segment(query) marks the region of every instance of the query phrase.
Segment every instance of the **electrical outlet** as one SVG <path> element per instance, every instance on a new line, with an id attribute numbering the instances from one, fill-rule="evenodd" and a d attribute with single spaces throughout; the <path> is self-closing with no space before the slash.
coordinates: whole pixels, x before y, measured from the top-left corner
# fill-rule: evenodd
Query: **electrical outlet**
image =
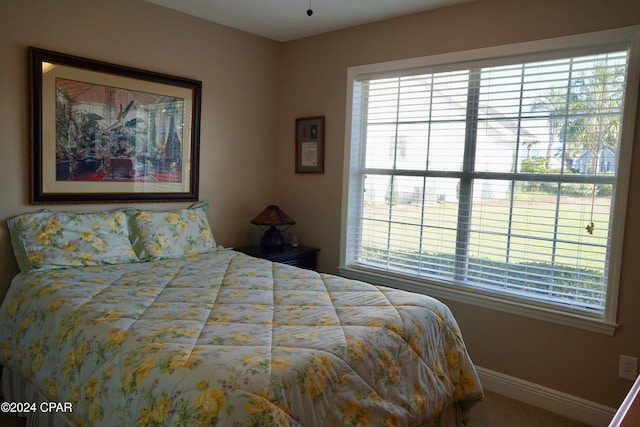
<path id="1" fill-rule="evenodd" d="M 635 381 L 638 375 L 637 369 L 638 369 L 638 358 L 621 354 L 619 361 L 619 377 L 625 379 Z"/>

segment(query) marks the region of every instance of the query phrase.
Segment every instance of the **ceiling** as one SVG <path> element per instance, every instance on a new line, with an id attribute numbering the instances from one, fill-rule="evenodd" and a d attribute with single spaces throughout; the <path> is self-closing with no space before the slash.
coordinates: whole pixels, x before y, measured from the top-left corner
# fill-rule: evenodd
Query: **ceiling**
<path id="1" fill-rule="evenodd" d="M 223 25 L 278 41 L 288 41 L 359 25 L 467 2 L 472 0 L 145 0 L 151 3 L 196 16 Z M 308 8 L 314 11 L 310 17 L 307 13 Z"/>

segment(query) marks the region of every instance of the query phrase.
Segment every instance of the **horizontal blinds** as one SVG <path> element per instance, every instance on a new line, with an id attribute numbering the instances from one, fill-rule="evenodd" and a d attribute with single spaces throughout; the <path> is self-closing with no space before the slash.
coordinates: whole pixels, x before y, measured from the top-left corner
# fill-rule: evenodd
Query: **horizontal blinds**
<path id="1" fill-rule="evenodd" d="M 533 299 L 591 313 L 603 314 L 606 297 L 607 265 L 610 247 L 613 201 L 615 195 L 628 51 L 616 51 L 548 60 L 360 81 L 355 84 L 353 141 L 357 141 L 359 189 L 351 199 L 350 215 L 357 217 L 351 231 L 350 259 L 377 268 L 473 287 L 518 298 Z"/>
<path id="2" fill-rule="evenodd" d="M 361 81 L 365 82 L 390 78 L 413 76 L 424 74 L 467 70 L 473 68 L 485 68 L 515 64 L 532 63 L 572 57 L 582 57 L 619 51 L 627 51 L 630 46 L 630 41 L 625 38 L 617 41 L 611 40 L 605 42 L 595 35 L 596 40 L 584 39 L 584 34 L 576 37 L 581 39 L 578 43 L 570 37 L 560 40 L 554 40 L 551 47 L 548 43 L 526 43 L 518 45 L 518 53 L 514 53 L 509 47 L 496 47 L 431 56 L 426 58 L 418 58 L 354 67 L 357 72 L 354 77 L 355 81 Z"/>

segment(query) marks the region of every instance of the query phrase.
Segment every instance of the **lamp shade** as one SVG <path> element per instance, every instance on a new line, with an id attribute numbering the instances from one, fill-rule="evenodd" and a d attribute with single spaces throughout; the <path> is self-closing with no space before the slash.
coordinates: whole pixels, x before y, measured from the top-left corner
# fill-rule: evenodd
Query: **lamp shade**
<path id="1" fill-rule="evenodd" d="M 286 226 L 284 225 L 290 226 L 295 224 L 295 221 L 288 216 L 285 212 L 276 205 L 269 205 L 261 212 L 255 217 L 250 222 L 254 224 L 260 226 Z"/>
<path id="2" fill-rule="evenodd" d="M 261 241 L 261 246 L 268 248 L 278 248 L 284 246 L 284 240 L 279 229 L 275 228 L 281 226 L 286 226 L 285 230 L 296 223 L 289 216 L 276 205 L 269 205 L 255 217 L 251 221 L 251 223 L 256 225 L 262 229 L 262 226 L 267 226 L 269 227 L 265 232 Z"/>

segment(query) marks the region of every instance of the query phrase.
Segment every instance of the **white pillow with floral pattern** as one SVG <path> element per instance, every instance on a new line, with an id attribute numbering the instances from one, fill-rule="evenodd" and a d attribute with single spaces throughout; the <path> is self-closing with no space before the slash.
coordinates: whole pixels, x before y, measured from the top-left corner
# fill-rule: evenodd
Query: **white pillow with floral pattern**
<path id="1" fill-rule="evenodd" d="M 37 212 L 19 215 L 8 221 L 14 249 L 21 271 L 44 270 L 110 264 L 130 263 L 139 261 L 129 239 L 129 232 L 126 212 L 122 210 L 94 213 L 72 212 L 53 212 L 45 210 Z"/>
<path id="2" fill-rule="evenodd" d="M 138 210 L 135 216 L 135 221 L 140 239 L 144 246 L 146 259 L 157 259 L 174 258 L 206 252 L 217 247 L 208 220 L 208 203 L 200 202 L 186 209 L 180 209 L 164 211 Z"/>

